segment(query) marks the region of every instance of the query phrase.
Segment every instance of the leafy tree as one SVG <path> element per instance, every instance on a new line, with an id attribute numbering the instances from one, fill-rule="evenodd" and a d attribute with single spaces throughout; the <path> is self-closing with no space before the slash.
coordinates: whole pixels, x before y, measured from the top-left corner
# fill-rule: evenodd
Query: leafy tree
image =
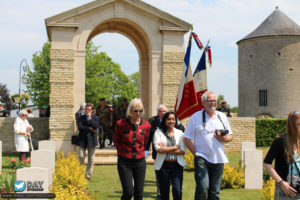
<path id="1" fill-rule="evenodd" d="M 6 109 L 9 110 L 16 107 L 16 105 L 14 105 L 10 96 L 9 91 L 7 88 L 6 84 L 4 84 L 0 83 L 0 101 L 3 103 L 5 103 Z"/>
<path id="2" fill-rule="evenodd" d="M 50 61 L 50 50 L 51 44 L 47 42 L 43 45 L 42 51 L 37 52 L 33 54 L 33 59 L 32 59 L 34 67 L 32 72 L 29 68 L 27 72 L 28 74 L 28 79 L 26 83 L 26 86 L 28 90 L 28 92 L 34 104 L 39 106 L 40 107 L 43 105 L 49 105 L 50 83 L 49 83 Z"/>
<path id="3" fill-rule="evenodd" d="M 120 65 L 113 62 L 111 58 L 104 52 L 98 53 L 98 48 L 91 41 L 86 48 L 86 95 L 85 93 L 86 102 L 90 102 L 97 106 L 99 102 L 99 98 L 103 97 L 107 99 L 109 103 L 120 104 L 123 98 L 131 99 L 138 96 L 138 87 L 139 77 L 138 72 L 128 76 L 122 71 Z M 42 51 L 36 52 L 33 56 L 34 71 L 28 70 L 28 79 L 26 86 L 34 104 L 38 105 L 39 107 L 43 105 L 49 105 L 50 84 L 49 83 L 50 59 L 50 43 L 46 42 L 44 45 Z"/>
<path id="4" fill-rule="evenodd" d="M 131 99 L 138 96 L 138 86 L 136 86 L 136 82 L 138 82 L 138 72 L 128 77 L 121 69 L 120 65 L 113 62 L 111 58 L 107 56 L 105 52 L 98 53 L 98 47 L 94 46 L 91 42 L 87 45 L 86 62 L 86 101 L 98 105 L 100 97 L 106 98 L 108 102 L 112 103 L 116 105 L 121 103 L 122 98 Z"/>
<path id="5" fill-rule="evenodd" d="M 136 94 L 134 94 L 134 98 L 135 97 L 139 96 L 139 72 L 136 72 L 134 73 L 130 75 L 129 74 L 129 78 L 133 84 L 135 89 Z"/>
<path id="6" fill-rule="evenodd" d="M 238 113 L 238 107 L 236 106 L 231 108 L 231 112 L 236 113 Z"/>

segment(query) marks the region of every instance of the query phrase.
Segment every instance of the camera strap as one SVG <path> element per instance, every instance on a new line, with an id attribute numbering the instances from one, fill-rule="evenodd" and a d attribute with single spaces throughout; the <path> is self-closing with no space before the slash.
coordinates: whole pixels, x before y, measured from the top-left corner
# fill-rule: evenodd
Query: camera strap
<path id="1" fill-rule="evenodd" d="M 203 109 L 202 116 L 202 121 L 204 129 L 205 129 L 206 124 L 206 120 L 205 109 Z M 221 119 L 220 115 L 217 113 L 216 113 L 218 118 L 221 122 L 223 126 L 223 127 L 225 131 L 225 126 L 222 120 Z"/>
<path id="2" fill-rule="evenodd" d="M 299 177 L 300 175 L 300 171 L 296 163 L 293 158 L 290 158 L 291 163 L 290 161 L 291 167 L 291 181 L 290 185 L 293 187 L 293 162 L 295 164 Z"/>

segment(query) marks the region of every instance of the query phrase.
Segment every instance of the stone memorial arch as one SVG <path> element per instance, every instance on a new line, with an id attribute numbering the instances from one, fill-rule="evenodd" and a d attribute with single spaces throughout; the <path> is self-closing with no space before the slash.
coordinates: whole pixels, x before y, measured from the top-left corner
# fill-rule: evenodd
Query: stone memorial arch
<path id="1" fill-rule="evenodd" d="M 140 85 L 140 96 L 144 102 L 146 118 L 156 114 L 156 106 L 160 103 L 166 104 L 170 109 L 174 108 L 175 101 L 182 70 L 183 59 L 185 50 L 184 45 L 184 34 L 190 30 L 191 25 L 169 14 L 139 0 L 97 0 L 92 2 L 45 19 L 48 37 L 51 43 L 50 57 L 51 61 L 50 78 L 50 101 L 51 115 L 49 121 L 50 139 L 56 141 L 56 149 L 59 151 L 72 151 L 72 146 L 70 141 L 76 127 L 74 115 L 79 107 L 80 103 L 85 102 L 85 53 L 86 44 L 94 37 L 105 32 L 112 32 L 122 34 L 132 41 L 138 51 L 139 57 Z M 116 45 L 111 48 L 118 48 Z"/>

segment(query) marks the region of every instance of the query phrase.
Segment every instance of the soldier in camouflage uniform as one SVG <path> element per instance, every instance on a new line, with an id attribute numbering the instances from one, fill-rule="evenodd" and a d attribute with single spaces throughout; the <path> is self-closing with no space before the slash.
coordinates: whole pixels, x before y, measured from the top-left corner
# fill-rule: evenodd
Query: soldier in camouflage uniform
<path id="1" fill-rule="evenodd" d="M 128 104 L 127 100 L 128 99 L 124 98 L 121 105 L 117 108 L 118 116 L 118 120 L 123 119 L 127 118 L 126 117 L 126 115 Z"/>
<path id="2" fill-rule="evenodd" d="M 111 144 L 113 139 L 112 136 L 112 127 L 113 117 L 112 112 L 111 112 L 109 107 L 106 105 L 105 98 L 101 98 L 99 107 L 96 110 L 96 114 L 99 118 L 100 121 L 99 126 L 99 140 L 100 148 L 104 148 L 106 139 L 109 139 Z"/>

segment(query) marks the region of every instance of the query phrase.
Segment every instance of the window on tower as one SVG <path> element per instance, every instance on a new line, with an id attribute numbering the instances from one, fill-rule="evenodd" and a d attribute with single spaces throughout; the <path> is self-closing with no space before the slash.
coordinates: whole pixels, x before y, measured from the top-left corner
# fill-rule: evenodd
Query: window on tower
<path id="1" fill-rule="evenodd" d="M 259 106 L 267 106 L 267 90 L 259 90 Z"/>

